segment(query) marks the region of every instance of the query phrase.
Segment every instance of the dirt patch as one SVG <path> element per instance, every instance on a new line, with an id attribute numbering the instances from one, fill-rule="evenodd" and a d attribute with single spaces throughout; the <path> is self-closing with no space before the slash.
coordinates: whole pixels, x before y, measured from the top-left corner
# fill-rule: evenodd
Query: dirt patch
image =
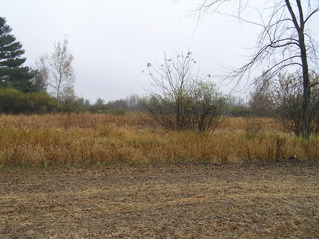
<path id="1" fill-rule="evenodd" d="M 319 162 L 276 162 L 271 164 L 261 163 L 217 166 L 213 165 L 175 165 L 122 168 L 40 170 L 13 170 L 0 172 L 0 238 L 319 238 Z"/>

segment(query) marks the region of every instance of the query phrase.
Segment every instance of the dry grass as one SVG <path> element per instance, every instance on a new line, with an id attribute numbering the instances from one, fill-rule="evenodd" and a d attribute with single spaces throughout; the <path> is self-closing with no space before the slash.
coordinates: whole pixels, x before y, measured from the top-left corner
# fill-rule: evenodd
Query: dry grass
<path id="1" fill-rule="evenodd" d="M 150 118 L 144 115 L 130 115 L 120 116 L 81 114 L 64 115 L 20 116 L 0 116 L 0 164 L 4 169 L 0 170 L 0 238 L 136 238 L 319 238 L 319 137 L 314 137 L 307 143 L 283 131 L 272 119 L 224 118 L 214 131 L 201 134 L 189 131 L 182 132 L 164 131 L 158 128 Z M 297 155 L 299 160 L 286 160 L 293 155 Z M 117 167 L 104 167 L 115 163 Z M 13 166 L 20 166 L 9 170 L 5 169 Z M 91 168 L 82 167 L 87 165 L 96 166 Z M 59 169 L 52 166 L 64 166 Z M 125 164 L 135 165 L 130 167 Z"/>
<path id="2" fill-rule="evenodd" d="M 221 166 L 193 164 L 133 167 L 117 167 L 96 169 L 22 170 L 0 171 L 0 238 L 6 239 L 15 238 L 149 238 L 319 238 L 319 168 L 318 162 L 302 161 L 304 162 L 263 162 L 248 164 L 229 164 Z"/>
<path id="3" fill-rule="evenodd" d="M 271 161 L 278 160 L 285 160 L 296 154 L 299 160 L 319 160 L 319 137 L 314 137 L 308 142 L 281 131 L 279 126 L 271 119 L 259 119 L 225 118 L 214 131 L 201 134 L 189 131 L 181 132 L 167 132 L 157 128 L 152 120 L 148 116 L 135 114 L 120 116 L 84 114 L 66 114 L 64 115 L 0 116 L 0 166 L 5 167 L 15 165 L 21 166 L 44 167 L 55 165 L 60 166 L 73 166 L 121 164 L 148 164 L 172 162 L 208 162 L 213 163 L 236 162 L 263 160 Z"/>

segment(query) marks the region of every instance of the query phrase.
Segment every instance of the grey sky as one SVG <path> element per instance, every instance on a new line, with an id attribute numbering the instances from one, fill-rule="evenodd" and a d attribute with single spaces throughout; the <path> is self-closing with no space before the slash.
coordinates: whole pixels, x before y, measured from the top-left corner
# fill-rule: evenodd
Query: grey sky
<path id="1" fill-rule="evenodd" d="M 246 59 L 240 56 L 250 54 L 245 48 L 253 47 L 257 32 L 252 26 L 241 24 L 234 19 L 216 15 L 208 15 L 200 21 L 197 28 L 197 20 L 186 16 L 202 0 L 181 0 L 176 3 L 172 0 L 39 0 L 2 0 L 0 11 L 0 16 L 5 17 L 18 41 L 22 43 L 28 59 L 27 65 L 33 66 L 36 59 L 45 53 L 50 54 L 53 50 L 53 44 L 58 41 L 63 41 L 64 35 L 68 35 L 69 43 L 69 50 L 75 56 L 74 65 L 76 76 L 75 89 L 77 96 L 89 99 L 93 102 L 99 97 L 108 100 L 123 98 L 131 94 L 145 95 L 144 88 L 148 88 L 148 78 L 142 71 L 148 62 L 161 63 L 163 58 L 163 51 L 169 56 L 181 51 L 191 50 L 195 59 L 199 61 L 203 71 L 214 75 L 223 73 L 223 66 L 240 66 Z M 216 78 L 216 84 L 220 83 Z"/>

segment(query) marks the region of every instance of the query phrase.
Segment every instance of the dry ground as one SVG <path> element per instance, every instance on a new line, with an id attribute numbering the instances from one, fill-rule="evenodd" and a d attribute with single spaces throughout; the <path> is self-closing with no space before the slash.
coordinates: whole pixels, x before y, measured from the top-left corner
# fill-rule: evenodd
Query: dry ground
<path id="1" fill-rule="evenodd" d="M 168 165 L 154 166 L 71 169 L 1 170 L 0 175 L 0 238 L 165 238 L 319 238 L 319 162 L 295 162 L 282 162 L 243 164 L 231 164 L 219 166 L 207 164 Z"/>

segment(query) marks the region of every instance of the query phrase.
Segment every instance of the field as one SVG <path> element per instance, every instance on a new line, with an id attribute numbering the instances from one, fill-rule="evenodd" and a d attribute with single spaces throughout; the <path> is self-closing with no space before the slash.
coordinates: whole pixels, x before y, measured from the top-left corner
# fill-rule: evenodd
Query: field
<path id="1" fill-rule="evenodd" d="M 319 238 L 319 162 L 303 161 L 301 162 L 267 162 L 217 165 L 207 164 L 180 164 L 156 166 L 116 167 L 65 169 L 8 170 L 0 172 L 0 239 L 19 238 L 170 238 Z"/>
<path id="2" fill-rule="evenodd" d="M 4 115 L 0 116 L 0 238 L 194 238 L 319 238 L 319 137 L 313 137 L 307 142 L 282 130 L 281 126 L 272 119 L 222 118 L 216 128 L 204 133 L 188 131 L 181 132 L 167 131 L 160 128 L 147 115 L 131 114 L 121 116 L 84 114 L 24 115 L 16 116 Z"/>
<path id="3" fill-rule="evenodd" d="M 216 128 L 204 133 L 200 133 L 189 131 L 180 132 L 166 131 L 158 127 L 147 115 L 131 114 L 122 116 L 82 114 L 53 115 L 8 116 L 4 115 L 0 116 L 0 167 L 52 167 L 104 165 L 125 164 L 125 165 L 191 162 L 203 162 L 219 164 L 228 163 L 240 163 L 246 161 L 266 161 L 287 160 L 295 155 L 300 160 L 319 160 L 319 137 L 312 137 L 308 142 L 298 138 L 287 132 L 282 131 L 281 127 L 272 119 L 266 119 L 222 118 Z"/>

